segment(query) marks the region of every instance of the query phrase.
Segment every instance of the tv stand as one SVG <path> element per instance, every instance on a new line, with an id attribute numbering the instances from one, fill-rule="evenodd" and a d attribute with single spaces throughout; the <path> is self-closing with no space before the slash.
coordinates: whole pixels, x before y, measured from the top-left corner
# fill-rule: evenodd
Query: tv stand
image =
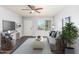
<path id="1" fill-rule="evenodd" d="M 9 35 L 11 34 L 5 33 L 6 34 L 2 33 L 1 38 L 1 49 L 4 51 L 12 50 L 13 48 L 12 40 L 13 40 L 11 36 Z"/>
<path id="2" fill-rule="evenodd" d="M 12 31 L 11 33 L 5 32 L 2 33 L 1 38 L 1 46 L 2 50 L 12 50 L 13 48 L 13 46 L 14 48 L 16 44 L 16 40 L 19 39 L 20 39 L 20 33 L 16 31 Z"/>

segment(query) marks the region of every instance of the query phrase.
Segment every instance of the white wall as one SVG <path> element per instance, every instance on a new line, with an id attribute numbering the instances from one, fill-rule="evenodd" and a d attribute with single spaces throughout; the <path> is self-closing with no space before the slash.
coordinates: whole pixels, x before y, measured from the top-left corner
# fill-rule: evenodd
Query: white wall
<path id="1" fill-rule="evenodd" d="M 1 33 L 3 29 L 2 28 L 2 20 L 16 21 L 14 22 L 18 23 L 22 25 L 22 17 L 19 15 L 7 9 L 0 6 L 0 31 Z M 19 28 L 16 30 L 20 31 L 22 37 L 22 28 L 23 27 Z"/>
<path id="2" fill-rule="evenodd" d="M 1 33 L 3 29 L 2 28 L 2 20 L 16 21 L 14 22 L 18 23 L 22 25 L 22 17 L 15 13 L 5 8 L 0 6 L 0 31 Z M 20 33 L 22 37 L 22 27 L 17 29 Z"/>
<path id="3" fill-rule="evenodd" d="M 71 21 L 75 23 L 74 24 L 79 28 L 79 6 L 66 6 L 63 10 L 54 16 L 54 20 L 55 30 L 59 30 L 60 31 L 62 27 L 62 19 L 69 16 L 71 17 Z M 74 45 L 75 49 L 75 53 L 79 53 L 79 39 L 77 39 L 75 44 Z"/>
<path id="4" fill-rule="evenodd" d="M 34 36 L 38 35 L 47 36 L 49 35 L 49 31 L 39 30 L 38 31 L 37 21 L 40 20 L 51 20 L 51 26 L 53 23 L 53 17 L 28 17 L 23 19 L 24 21 L 28 20 L 32 20 L 33 24 L 33 28 L 32 26 L 33 31 L 32 31 Z"/>

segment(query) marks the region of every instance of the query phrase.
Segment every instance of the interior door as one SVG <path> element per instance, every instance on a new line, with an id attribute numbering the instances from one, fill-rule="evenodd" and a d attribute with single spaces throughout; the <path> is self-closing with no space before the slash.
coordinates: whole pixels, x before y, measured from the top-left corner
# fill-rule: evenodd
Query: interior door
<path id="1" fill-rule="evenodd" d="M 32 36 L 33 32 L 32 28 L 33 26 L 32 25 L 32 21 L 30 20 L 24 20 L 24 36 Z"/>

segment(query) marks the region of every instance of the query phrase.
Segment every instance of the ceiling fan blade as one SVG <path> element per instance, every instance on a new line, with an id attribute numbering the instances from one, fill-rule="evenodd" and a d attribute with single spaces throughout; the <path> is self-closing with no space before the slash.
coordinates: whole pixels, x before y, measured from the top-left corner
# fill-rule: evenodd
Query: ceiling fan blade
<path id="1" fill-rule="evenodd" d="M 31 5 L 27 5 L 27 6 L 31 8 Z"/>
<path id="2" fill-rule="evenodd" d="M 27 6 L 33 10 L 35 9 L 35 6 L 29 5 Z"/>
<path id="3" fill-rule="evenodd" d="M 44 8 L 38 8 L 34 10 L 40 10 Z"/>
<path id="4" fill-rule="evenodd" d="M 40 13 L 39 11 L 35 10 L 33 11 L 37 11 L 35 12 Z"/>

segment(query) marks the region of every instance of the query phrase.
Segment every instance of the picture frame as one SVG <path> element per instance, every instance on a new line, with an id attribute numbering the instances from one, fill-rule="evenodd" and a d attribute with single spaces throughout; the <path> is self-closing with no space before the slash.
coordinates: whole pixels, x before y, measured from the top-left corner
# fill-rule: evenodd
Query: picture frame
<path id="1" fill-rule="evenodd" d="M 51 29 L 51 20 L 38 20 L 37 22 L 38 30 L 43 30 L 47 31 Z"/>
<path id="2" fill-rule="evenodd" d="M 62 26 L 65 26 L 66 23 L 70 23 L 70 16 L 68 17 L 64 17 L 66 18 L 62 19 Z"/>

